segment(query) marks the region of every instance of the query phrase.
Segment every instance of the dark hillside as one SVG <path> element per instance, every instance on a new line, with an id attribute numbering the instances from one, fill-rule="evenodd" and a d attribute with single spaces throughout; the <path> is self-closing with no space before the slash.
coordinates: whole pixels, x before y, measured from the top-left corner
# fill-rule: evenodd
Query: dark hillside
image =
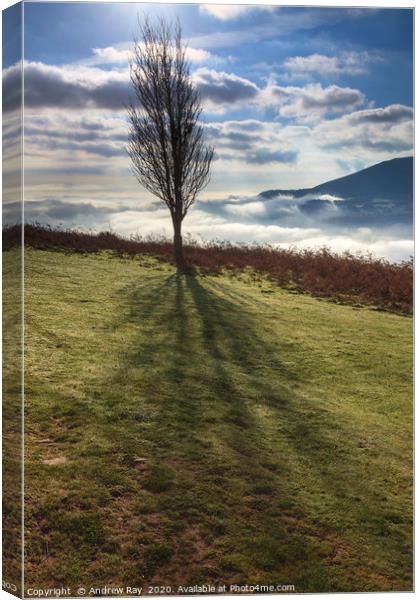
<path id="1" fill-rule="evenodd" d="M 302 212 L 311 213 L 317 211 L 325 204 L 320 196 L 325 195 L 336 196 L 339 200 L 340 214 L 334 218 L 334 222 L 346 225 L 392 225 L 396 223 L 410 223 L 413 215 L 413 157 L 405 157 L 382 162 L 352 174 L 330 181 L 323 183 L 312 188 L 293 190 L 282 189 L 270 190 L 261 193 L 260 197 L 264 199 L 271 199 L 281 195 L 292 196 L 297 199 L 306 199 L 305 203 L 301 205 Z"/>
<path id="2" fill-rule="evenodd" d="M 382 197 L 395 199 L 404 198 L 412 201 L 413 193 L 413 157 L 405 157 L 382 162 L 352 174 L 320 184 L 312 188 L 299 189 L 295 190 L 279 189 L 265 191 L 259 195 L 264 198 L 269 198 L 279 194 L 291 194 L 298 198 L 306 195 L 327 194 L 336 195 L 345 199 L 372 198 Z"/>

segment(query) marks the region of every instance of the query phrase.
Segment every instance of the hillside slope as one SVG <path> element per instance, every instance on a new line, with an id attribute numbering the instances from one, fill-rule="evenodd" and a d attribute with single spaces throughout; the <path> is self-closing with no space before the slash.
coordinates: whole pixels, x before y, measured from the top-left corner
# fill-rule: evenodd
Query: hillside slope
<path id="1" fill-rule="evenodd" d="M 99 581 L 117 585 L 126 582 L 176 586 L 208 583 L 293 584 L 297 592 L 411 590 L 411 318 L 334 304 L 303 295 L 289 293 L 252 275 L 207 277 L 177 276 L 172 267 L 149 258 L 132 259 L 28 249 L 26 255 L 26 453 L 25 481 L 27 586 L 38 587 L 96 585 Z"/>
<path id="2" fill-rule="evenodd" d="M 326 204 L 321 196 L 333 196 L 339 199 L 340 214 L 337 218 L 345 225 L 364 223 L 368 225 L 371 219 L 375 226 L 379 217 L 381 223 L 391 225 L 397 223 L 411 223 L 413 214 L 413 157 L 405 157 L 385 161 L 349 175 L 320 184 L 312 188 L 292 190 L 283 189 L 269 190 L 261 193 L 260 198 L 269 199 L 282 195 L 306 200 L 301 206 L 302 211 L 311 214 L 318 212 Z"/>

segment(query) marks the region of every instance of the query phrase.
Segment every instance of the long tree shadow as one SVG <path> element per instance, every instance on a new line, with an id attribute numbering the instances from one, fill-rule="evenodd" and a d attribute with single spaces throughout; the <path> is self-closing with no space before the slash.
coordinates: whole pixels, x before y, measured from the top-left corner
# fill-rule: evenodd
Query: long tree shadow
<path id="1" fill-rule="evenodd" d="M 135 580 L 139 573 L 146 583 L 184 585 L 207 581 L 224 583 L 294 583 L 302 591 L 355 590 L 346 579 L 350 568 L 355 579 L 368 551 L 372 576 L 381 575 L 382 547 L 402 562 L 401 571 L 406 575 L 410 557 L 406 523 L 393 522 L 385 526 L 380 505 L 372 534 L 372 516 L 377 508 L 378 479 L 370 481 L 349 451 L 356 431 L 322 400 L 316 390 L 316 367 L 322 356 L 307 356 L 300 345 L 282 337 L 280 331 L 289 332 L 290 326 L 271 327 L 285 312 L 276 313 L 276 302 L 261 298 L 252 287 L 240 298 L 228 280 L 152 272 L 114 292 L 120 310 L 101 330 L 104 349 L 109 341 L 110 353 L 93 354 L 92 361 L 104 360 L 103 367 L 89 376 L 81 392 L 57 391 L 54 403 L 45 407 L 44 422 L 50 423 L 53 409 L 55 418 L 45 436 L 59 436 L 68 455 L 67 480 L 60 479 L 60 492 L 55 500 L 43 503 L 27 520 L 35 530 L 40 521 L 39 544 L 47 533 L 52 557 L 54 540 L 65 538 L 71 561 L 84 559 L 75 577 L 88 576 L 92 582 L 112 579 L 117 571 L 123 581 Z M 61 586 L 60 576 L 55 571 L 58 561 L 52 561 L 48 577 Z M 33 379 L 41 396 L 50 383 Z M 35 545 L 27 555 L 39 556 Z M 352 494 L 364 500 L 350 503 Z M 386 579 L 381 589 L 390 589 Z M 349 541 L 348 531 L 356 533 Z"/>
<path id="2" fill-rule="evenodd" d="M 368 496 L 376 492 L 366 488 L 366 481 L 347 482 L 344 475 L 349 463 L 345 441 L 350 437 L 345 425 L 329 412 L 311 404 L 311 399 L 299 392 L 299 386 L 312 378 L 310 368 L 299 363 L 300 350 L 295 344 L 267 334 L 258 318 L 259 304 L 254 309 L 250 298 L 244 306 L 224 284 L 202 283 L 199 277 L 175 274 L 132 288 L 124 314 L 115 324 L 116 329 L 134 323 L 140 336 L 129 344 L 120 368 L 107 383 L 108 387 L 119 389 L 120 400 L 129 405 L 141 402 L 143 417 L 136 430 L 128 426 L 131 436 L 121 443 L 124 454 L 146 455 L 152 469 L 138 472 L 139 485 L 156 498 L 155 511 L 164 520 L 177 523 L 178 531 L 165 533 L 177 548 L 177 554 L 167 568 L 166 575 L 187 560 L 193 560 L 193 544 L 188 552 L 188 538 L 180 538 L 179 530 L 197 530 L 209 549 L 208 560 L 214 565 L 224 564 L 223 576 L 236 581 L 258 571 L 283 576 L 287 574 L 303 579 L 304 565 L 317 565 L 316 573 L 307 569 L 307 576 L 316 589 L 331 589 L 331 574 L 318 554 L 318 545 L 326 543 L 324 537 L 343 534 L 346 514 L 333 515 L 332 525 L 325 516 L 315 516 L 305 490 L 305 473 L 316 479 L 320 490 L 340 505 L 340 498 L 348 487 Z M 225 559 L 230 553 L 238 557 L 228 564 Z M 138 391 L 133 394 L 133 380 Z"/>
<path id="3" fill-rule="evenodd" d="M 132 295 L 133 307 L 127 315 L 130 321 L 136 318 L 148 329 L 164 329 L 164 335 L 160 341 L 155 337 L 141 344 L 126 360 L 127 365 L 141 369 L 151 365 L 158 366 L 163 380 L 174 387 L 169 393 L 176 393 L 176 399 L 168 402 L 158 397 L 153 400 L 159 404 L 159 429 L 168 428 L 171 436 L 183 437 L 185 445 L 190 437 L 200 439 L 198 432 L 201 425 L 214 420 L 214 411 L 222 408 L 226 415 L 226 423 L 236 424 L 235 432 L 240 434 L 237 442 L 246 454 L 253 455 L 249 434 L 255 427 L 255 418 L 248 408 L 245 396 L 250 390 L 239 389 L 230 372 L 232 364 L 236 366 L 240 375 L 252 380 L 252 393 L 272 402 L 279 409 L 287 405 L 291 392 L 287 384 L 300 378 L 297 368 L 291 369 L 283 358 L 290 346 L 284 342 L 284 348 L 270 347 L 260 339 L 254 318 L 235 303 L 220 297 L 203 287 L 194 276 L 175 275 L 168 278 L 156 289 L 150 288 L 147 294 L 137 291 Z M 269 367 L 277 375 L 277 390 L 273 391 L 269 380 L 265 378 L 263 371 Z M 183 427 L 174 432 L 174 423 L 185 424 L 188 428 L 187 439 Z M 239 433 L 242 428 L 249 430 L 246 437 Z M 285 381 L 279 394 L 279 380 Z"/>
<path id="4" fill-rule="evenodd" d="M 280 348 L 271 348 L 259 338 L 253 317 L 236 304 L 209 291 L 195 277 L 178 275 L 164 281 L 159 287 L 164 296 L 154 296 L 154 289 L 132 295 L 133 309 L 129 311 L 130 321 L 136 313 L 145 327 L 156 332 L 154 339 L 143 341 L 136 350 L 127 356 L 125 368 L 117 377 L 122 383 L 126 378 L 126 369 L 146 370 L 154 376 L 142 381 L 153 418 L 147 432 L 148 440 L 152 443 L 154 464 L 170 466 L 176 476 L 176 487 L 164 497 L 159 497 L 160 513 L 182 522 L 184 526 L 198 528 L 203 536 L 211 539 L 215 554 L 223 560 L 230 553 L 237 552 L 241 558 L 238 563 L 229 567 L 243 576 L 255 560 L 265 572 L 290 559 L 299 562 L 307 555 L 307 542 L 300 532 L 288 535 L 279 517 L 289 505 L 290 500 L 279 481 L 283 476 L 278 457 L 273 457 L 273 448 L 252 406 L 263 395 L 270 396 L 277 409 L 284 409 L 290 400 L 286 382 L 298 380 L 298 370 L 285 366 Z M 273 370 L 286 383 L 273 391 L 270 380 L 264 380 L 267 367 Z"/>

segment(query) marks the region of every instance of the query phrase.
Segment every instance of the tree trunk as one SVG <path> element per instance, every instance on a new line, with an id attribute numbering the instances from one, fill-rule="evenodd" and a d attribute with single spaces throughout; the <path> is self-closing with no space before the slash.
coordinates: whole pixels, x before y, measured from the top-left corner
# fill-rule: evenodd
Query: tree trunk
<path id="1" fill-rule="evenodd" d="M 173 221 L 174 233 L 174 252 L 175 260 L 178 272 L 183 272 L 185 269 L 185 265 L 183 253 L 183 246 L 181 230 L 182 221 L 175 218 Z"/>

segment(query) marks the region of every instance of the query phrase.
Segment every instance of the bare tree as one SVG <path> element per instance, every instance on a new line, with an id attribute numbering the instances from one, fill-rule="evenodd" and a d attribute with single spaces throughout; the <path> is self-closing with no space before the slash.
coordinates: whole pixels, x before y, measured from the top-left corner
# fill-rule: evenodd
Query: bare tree
<path id="1" fill-rule="evenodd" d="M 146 18 L 143 23 L 139 23 L 140 38 L 134 40 L 130 62 L 131 81 L 138 101 L 138 106 L 130 105 L 128 111 L 130 130 L 128 149 L 134 172 L 140 184 L 164 202 L 169 209 L 173 224 L 175 261 L 179 272 L 185 268 L 181 231 L 182 222 L 198 194 L 209 182 L 210 167 L 214 150 L 205 144 L 199 119 L 202 109 L 198 90 L 194 87 L 186 54 L 186 46 L 182 40 L 182 33 L 179 21 L 173 25 L 161 18 L 154 26 Z"/>

